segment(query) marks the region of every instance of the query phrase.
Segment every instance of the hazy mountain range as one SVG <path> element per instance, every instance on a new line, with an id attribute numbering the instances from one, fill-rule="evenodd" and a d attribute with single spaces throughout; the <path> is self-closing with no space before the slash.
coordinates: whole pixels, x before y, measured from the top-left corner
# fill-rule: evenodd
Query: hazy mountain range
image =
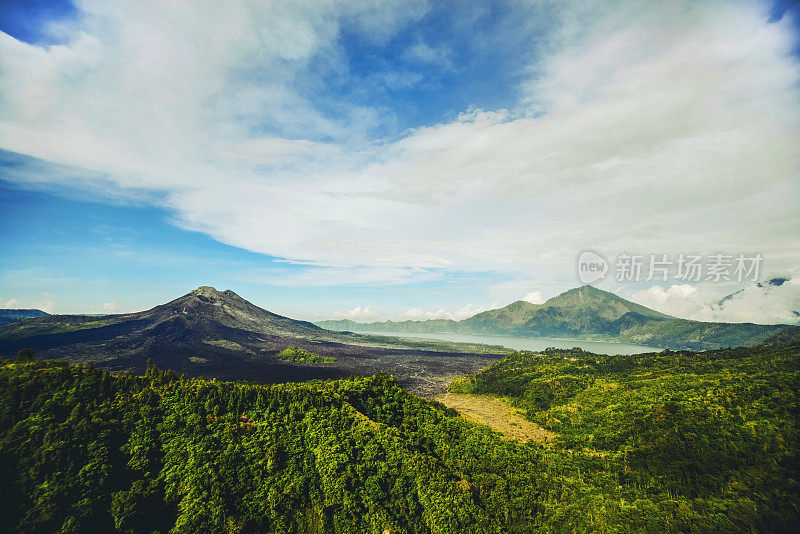
<path id="1" fill-rule="evenodd" d="M 32 318 L 48 316 L 49 314 L 43 311 L 36 309 L 0 309 L 0 325 L 8 324 Z"/>
<path id="2" fill-rule="evenodd" d="M 567 291 L 540 304 L 518 301 L 501 308 L 483 312 L 459 321 L 444 319 L 417 321 L 391 321 L 360 323 L 349 320 L 319 321 L 318 325 L 331 330 L 358 332 L 433 333 L 452 333 L 583 339 L 587 340 L 621 342 L 673 349 L 701 349 L 754 345 L 764 341 L 788 325 L 765 325 L 750 323 L 729 323 L 696 321 L 670 316 L 627 300 L 614 294 L 587 285 Z"/>
<path id="3" fill-rule="evenodd" d="M 0 326 L 0 356 L 13 356 L 21 348 L 33 348 L 37 356 L 95 363 L 113 370 L 143 370 L 148 359 L 160 366 L 190 375 L 274 382 L 373 374 L 382 370 L 394 374 L 403 385 L 422 394 L 441 389 L 450 377 L 476 371 L 509 351 L 501 347 L 393 337 L 368 332 L 428 333 L 439 332 L 567 338 L 625 342 L 674 349 L 753 345 L 772 338 L 781 344 L 797 339 L 797 326 L 699 322 L 672 317 L 589 286 L 572 289 L 539 305 L 518 301 L 499 309 L 483 312 L 461 321 L 446 320 L 387 322 L 361 324 L 350 321 L 324 321 L 318 325 L 274 314 L 251 303 L 230 290 L 220 291 L 205 285 L 170 302 L 142 312 L 100 316 L 74 315 L 44 315 Z M 304 365 L 283 361 L 275 355 L 292 345 L 336 360 L 329 364 Z M 32 315 L 43 313 L 27 310 Z"/>

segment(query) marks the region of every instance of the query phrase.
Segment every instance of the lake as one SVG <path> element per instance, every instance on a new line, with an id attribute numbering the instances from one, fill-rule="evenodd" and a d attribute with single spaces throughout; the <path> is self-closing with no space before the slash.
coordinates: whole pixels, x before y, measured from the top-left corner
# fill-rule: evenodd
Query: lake
<path id="1" fill-rule="evenodd" d="M 501 345 L 508 348 L 519 350 L 541 351 L 548 347 L 563 348 L 579 347 L 587 351 L 599 354 L 634 354 L 648 352 L 657 352 L 664 349 L 661 348 L 622 343 L 563 339 L 517 337 L 511 336 L 478 335 L 451 333 L 408 333 L 386 332 L 368 332 L 374 334 L 410 338 L 434 339 L 455 342 L 481 343 L 492 345 Z"/>

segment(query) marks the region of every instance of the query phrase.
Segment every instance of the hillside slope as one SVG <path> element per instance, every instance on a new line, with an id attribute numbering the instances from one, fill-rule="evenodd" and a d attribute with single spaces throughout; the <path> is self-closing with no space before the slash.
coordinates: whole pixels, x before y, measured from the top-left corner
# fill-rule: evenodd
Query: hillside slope
<path id="1" fill-rule="evenodd" d="M 695 507 L 693 524 L 680 526 L 668 521 L 647 531 L 793 532 L 800 517 L 800 425 L 800 347 L 760 346 L 700 352 L 664 352 L 626 356 L 604 356 L 578 350 L 549 349 L 542 354 L 515 353 L 473 376 L 465 377 L 453 384 L 450 390 L 458 394 L 498 396 L 509 401 L 517 408 L 523 410 L 528 421 L 555 434 L 550 443 L 555 449 L 597 455 L 605 469 L 622 471 L 621 484 L 635 484 L 651 497 L 662 494 L 661 506 Z"/>
<path id="2" fill-rule="evenodd" d="M 764 341 L 764 345 L 779 346 L 800 346 L 800 326 L 788 326 L 780 330 L 779 330 Z"/>

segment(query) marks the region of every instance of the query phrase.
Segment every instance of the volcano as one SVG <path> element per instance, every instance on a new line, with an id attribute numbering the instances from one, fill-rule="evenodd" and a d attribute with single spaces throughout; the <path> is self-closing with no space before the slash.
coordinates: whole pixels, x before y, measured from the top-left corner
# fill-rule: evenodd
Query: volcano
<path id="1" fill-rule="evenodd" d="M 131 370 L 141 373 L 149 360 L 159 367 L 188 375 L 270 382 L 278 382 L 372 374 L 382 371 L 393 373 L 401 383 L 420 393 L 435 392 L 445 384 L 435 377 L 473 372 L 493 362 L 503 350 L 496 347 L 408 339 L 330 331 L 308 322 L 281 316 L 254 305 L 231 290 L 219 291 L 209 286 L 202 286 L 174 300 L 142 312 L 102 316 L 56 315 L 34 318 L 0 327 L 0 355 L 10 357 L 23 348 L 32 348 L 37 356 L 79 362 L 90 362 L 113 371 Z M 336 358 L 334 364 L 302 365 L 275 358 L 276 354 L 290 346 L 299 347 L 315 353 Z"/>

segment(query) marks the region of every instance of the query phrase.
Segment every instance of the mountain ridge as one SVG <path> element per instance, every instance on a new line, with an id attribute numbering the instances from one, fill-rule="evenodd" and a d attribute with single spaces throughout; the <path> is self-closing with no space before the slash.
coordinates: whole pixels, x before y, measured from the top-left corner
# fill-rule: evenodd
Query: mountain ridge
<path id="1" fill-rule="evenodd" d="M 413 333 L 454 333 L 480 335 L 503 335 L 523 337 L 544 337 L 581 339 L 597 341 L 622 342 L 676 349 L 704 350 L 729 346 L 755 345 L 790 325 L 760 325 L 752 323 L 718 323 L 689 320 L 668 315 L 627 300 L 613 293 L 585 285 L 564 292 L 539 305 L 520 300 L 499 308 L 478 313 L 460 321 L 441 319 L 422 321 L 390 321 L 367 323 L 357 323 L 353 321 L 320 321 L 315 324 L 328 329 L 358 332 Z"/>
<path id="2" fill-rule="evenodd" d="M 508 350 L 483 345 L 425 341 L 329 331 L 311 323 L 282 316 L 256 306 L 231 290 L 219 291 L 210 286 L 202 286 L 182 296 L 142 312 L 100 316 L 60 315 L 34 318 L 0 327 L 0 356 L 13 356 L 21 349 L 32 348 L 37 356 L 80 362 L 92 362 L 113 371 L 131 370 L 143 371 L 150 360 L 158 366 L 190 375 L 269 382 L 345 377 L 352 375 L 370 375 L 380 371 L 391 371 L 406 385 L 421 393 L 434 392 L 446 387 L 446 381 L 435 377 L 456 374 L 464 368 L 475 370 L 492 362 Z M 318 360 L 332 363 L 303 365 L 285 361 L 275 356 L 291 346 L 324 356 Z"/>
<path id="3" fill-rule="evenodd" d="M 32 318 L 48 316 L 50 314 L 39 309 L 27 308 L 25 309 L 0 309 L 0 326 Z"/>

